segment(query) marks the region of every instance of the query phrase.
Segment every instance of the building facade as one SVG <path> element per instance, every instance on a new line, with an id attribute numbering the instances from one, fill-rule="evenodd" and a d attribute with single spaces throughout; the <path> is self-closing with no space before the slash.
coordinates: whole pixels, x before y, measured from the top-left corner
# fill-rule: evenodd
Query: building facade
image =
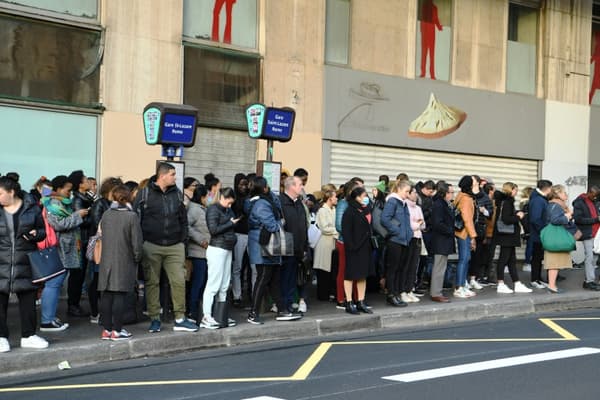
<path id="1" fill-rule="evenodd" d="M 8 44 L 0 49 L 0 117 L 3 143 L 0 172 L 19 171 L 25 187 L 42 175 L 52 176 L 83 168 L 87 175 L 101 177 L 116 175 L 137 180 L 151 176 L 156 160 L 161 158 L 160 147 L 145 145 L 141 114 L 146 104 L 155 101 L 190 104 L 201 110 L 196 145 L 185 150 L 186 174 L 200 178 L 211 171 L 229 186 L 236 172 L 254 170 L 257 160 L 266 158 L 266 143 L 248 138 L 243 112 L 246 105 L 256 102 L 297 110 L 293 141 L 274 144 L 274 158 L 290 171 L 302 166 L 310 172 L 309 191 L 326 182 L 338 184 L 357 174 L 373 185 L 380 174 L 406 173 L 413 179 L 446 179 L 455 183 L 463 174 L 478 173 L 500 183 L 511 180 L 523 187 L 542 177 L 567 185 L 572 196 L 584 191 L 588 181 L 600 180 L 600 93 L 600 25 L 600 6 L 591 0 L 107 0 L 0 0 L 0 42 Z M 447 109 L 461 110 L 467 118 L 452 132 L 448 132 Z M 425 112 L 427 132 L 409 134 L 411 123 Z M 432 93 L 438 101 L 430 103 Z"/>

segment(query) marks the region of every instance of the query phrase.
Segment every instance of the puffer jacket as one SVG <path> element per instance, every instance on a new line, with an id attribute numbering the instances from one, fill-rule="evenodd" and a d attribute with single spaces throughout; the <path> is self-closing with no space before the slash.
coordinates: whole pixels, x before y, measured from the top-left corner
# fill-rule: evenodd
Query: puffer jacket
<path id="1" fill-rule="evenodd" d="M 388 233 L 388 240 L 394 243 L 407 246 L 413 237 L 413 231 L 411 227 L 410 214 L 406 202 L 401 200 L 396 194 L 390 194 L 387 199 L 380 219 L 381 223 Z"/>
<path id="2" fill-rule="evenodd" d="M 187 257 L 206 259 L 206 249 L 199 245 L 204 241 L 210 242 L 210 233 L 207 226 L 206 219 L 206 209 L 200 204 L 191 201 L 188 205 L 189 239 L 187 246 Z"/>
<path id="3" fill-rule="evenodd" d="M 251 264 L 263 264 L 268 265 L 281 264 L 282 260 L 280 256 L 263 256 L 261 252 L 261 247 L 259 243 L 260 232 L 263 227 L 269 232 L 277 232 L 281 227 L 281 209 L 277 197 L 269 193 L 261 196 L 256 196 L 246 200 L 245 205 L 245 211 L 248 216 L 249 229 L 248 238 L 248 250 L 249 260 Z"/>
<path id="4" fill-rule="evenodd" d="M 81 243 L 79 226 L 83 223 L 83 219 L 78 212 L 73 212 L 69 203 L 63 203 L 61 199 L 57 197 L 53 197 L 49 199 L 49 203 L 59 207 L 64 206 L 67 210 L 72 212 L 67 216 L 60 216 L 53 214 L 48 207 L 48 223 L 56 232 L 59 244 L 59 255 L 64 267 L 68 269 L 76 269 L 81 268 Z M 42 199 L 43 204 L 46 204 L 45 198 Z"/>
<path id="5" fill-rule="evenodd" d="M 6 215 L 2 206 L 0 206 L 0 293 L 5 294 L 24 292 L 37 289 L 36 285 L 32 284 L 32 277 L 31 266 L 27 254 L 37 249 L 36 242 L 44 240 L 46 236 L 45 228 L 40 208 L 30 196 L 26 196 L 16 218 L 14 248 L 9 233 L 9 229 L 7 225 Z M 34 241 L 28 241 L 22 236 L 32 230 L 36 230 L 37 233 Z"/>
<path id="6" fill-rule="evenodd" d="M 90 237 L 96 234 L 102 217 L 105 212 L 111 207 L 111 203 L 108 199 L 102 198 L 98 198 L 93 204 L 90 211 L 89 216 L 90 222 L 88 232 Z"/>
<path id="7" fill-rule="evenodd" d="M 285 193 L 282 193 L 279 197 L 284 220 L 285 222 L 284 227 L 285 231 L 292 233 L 294 242 L 294 253 L 296 257 L 303 257 L 304 252 L 308 250 L 308 222 L 306 209 L 300 198 L 296 199 L 295 201 Z"/>
<path id="8" fill-rule="evenodd" d="M 77 211 L 83 209 L 87 209 L 91 208 L 95 200 L 86 193 L 82 193 L 74 190 L 72 200 L 72 205 L 73 211 Z M 91 215 L 89 214 L 83 218 L 83 223 L 79 227 L 80 231 L 81 239 L 84 245 L 88 243 L 89 237 L 93 234 L 90 234 L 90 230 L 92 219 Z"/>
<path id="9" fill-rule="evenodd" d="M 187 240 L 188 234 L 188 229 L 187 210 L 183 202 L 183 195 L 179 189 L 174 185 L 167 188 L 164 193 L 156 183 L 156 177 L 152 177 L 147 187 L 139 191 L 134 202 L 133 208 L 140 216 L 143 235 L 144 240 L 159 246 L 171 246 L 179 243 L 183 243 Z"/>
<path id="10" fill-rule="evenodd" d="M 225 208 L 218 203 L 214 203 L 207 208 L 206 215 L 206 222 L 210 235 L 210 239 L 209 246 L 216 247 L 227 250 L 233 250 L 237 240 L 234 229 L 234 223 L 230 220 L 235 217 L 231 208 Z"/>

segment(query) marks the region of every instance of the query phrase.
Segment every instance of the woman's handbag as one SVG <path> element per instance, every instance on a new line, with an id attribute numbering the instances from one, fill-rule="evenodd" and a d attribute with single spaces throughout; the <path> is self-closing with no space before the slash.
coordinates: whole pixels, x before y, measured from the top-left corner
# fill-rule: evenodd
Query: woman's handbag
<path id="1" fill-rule="evenodd" d="M 99 224 L 96 234 L 89 238 L 89 239 L 86 251 L 86 259 L 93 261 L 97 265 L 99 265 L 101 260 L 102 244 L 102 236 L 101 225 Z"/>
<path id="2" fill-rule="evenodd" d="M 497 223 L 496 227 L 498 232 L 504 234 L 514 234 L 515 230 L 515 225 L 513 224 L 507 224 L 502 221 L 502 210 L 503 206 L 503 202 L 500 208 L 500 212 L 498 216 Z"/>
<path id="3" fill-rule="evenodd" d="M 464 229 L 465 227 L 464 221 L 462 217 L 460 209 L 458 207 L 454 208 L 454 228 L 456 231 L 460 231 Z"/>
<path id="4" fill-rule="evenodd" d="M 564 226 L 549 224 L 543 228 L 540 234 L 540 237 L 544 250 L 551 252 L 570 252 L 576 248 L 576 241 L 573 235 L 566 230 Z"/>
<path id="5" fill-rule="evenodd" d="M 272 257 L 277 256 L 294 256 L 294 242 L 292 233 L 285 231 L 281 226 L 278 231 L 270 233 L 269 239 L 267 244 L 261 244 L 261 252 L 262 256 L 268 256 Z M 264 232 L 266 230 L 263 228 Z M 262 236 L 262 230 L 261 233 Z"/>
<path id="6" fill-rule="evenodd" d="M 311 223 L 308 228 L 308 239 L 309 245 L 311 248 L 315 248 L 322 234 L 321 230 L 320 230 L 316 224 L 317 223 Z"/>
<path id="7" fill-rule="evenodd" d="M 66 272 L 59 255 L 58 248 L 57 246 L 52 246 L 34 251 L 27 254 L 30 262 L 32 273 L 32 283 L 41 283 Z"/>

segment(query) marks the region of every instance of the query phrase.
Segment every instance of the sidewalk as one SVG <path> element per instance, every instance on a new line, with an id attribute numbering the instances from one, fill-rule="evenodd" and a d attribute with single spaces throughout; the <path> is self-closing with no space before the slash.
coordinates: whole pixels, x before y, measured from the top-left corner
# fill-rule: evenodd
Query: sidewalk
<path id="1" fill-rule="evenodd" d="M 278 340 L 319 337 L 326 341 L 328 335 L 361 330 L 373 331 L 389 328 L 410 328 L 479 320 L 489 318 L 507 318 L 532 314 L 584 308 L 595 308 L 600 306 L 600 293 L 581 289 L 585 271 L 574 269 L 561 272 L 567 279 L 558 285 L 566 290 L 563 294 L 551 294 L 543 290 L 536 290 L 531 294 L 497 294 L 494 287 L 487 287 L 471 299 L 452 298 L 450 304 L 433 303 L 426 294 L 420 301 L 402 309 L 385 305 L 384 296 L 379 294 L 368 294 L 367 299 L 375 314 L 354 316 L 336 309 L 334 303 L 310 301 L 307 314 L 300 321 L 286 322 L 276 322 L 272 313 L 262 314 L 265 324 L 261 326 L 251 325 L 246 322 L 247 312 L 232 308 L 232 317 L 238 321 L 238 326 L 226 329 L 212 330 L 201 329 L 195 333 L 172 332 L 172 321 L 163 322 L 161 333 L 148 334 L 149 320 L 145 319 L 138 323 L 125 327 L 134 335 L 130 341 L 120 342 L 100 341 L 101 327 L 90 323 L 88 318 L 64 318 L 72 326 L 64 332 L 50 333 L 38 333 L 51 343 L 47 350 L 24 350 L 19 347 L 20 330 L 19 326 L 17 304 L 12 302 L 9 307 L 9 321 L 12 351 L 0 354 L 0 376 L 27 374 L 43 371 L 56 370 L 59 362 L 68 361 L 72 368 L 113 360 L 120 360 L 202 349 Z M 58 317 L 65 316 L 66 301 L 61 301 Z M 523 279 L 530 274 L 519 271 Z"/>

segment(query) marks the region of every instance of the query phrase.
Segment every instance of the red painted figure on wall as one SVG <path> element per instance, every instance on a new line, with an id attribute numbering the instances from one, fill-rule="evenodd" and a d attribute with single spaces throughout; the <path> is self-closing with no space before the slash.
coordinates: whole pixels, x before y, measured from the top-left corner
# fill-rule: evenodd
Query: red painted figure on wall
<path id="1" fill-rule="evenodd" d="M 212 35 L 211 38 L 214 41 L 219 41 L 219 37 L 220 31 L 219 29 L 220 15 L 223 6 L 225 6 L 226 12 L 226 23 L 223 38 L 223 43 L 231 44 L 232 18 L 232 12 L 233 6 L 236 0 L 215 0 L 213 11 Z"/>
<path id="2" fill-rule="evenodd" d="M 589 104 L 591 104 L 595 93 L 596 89 L 600 89 L 600 31 L 596 31 L 593 38 L 595 43 L 593 52 L 591 57 L 590 62 L 594 64 L 593 78 L 590 90 L 589 97 Z"/>
<path id="3" fill-rule="evenodd" d="M 423 1 L 420 25 L 421 33 L 421 70 L 420 77 L 425 77 L 427 54 L 429 54 L 429 69 L 431 79 L 436 79 L 435 74 L 435 50 L 436 28 L 441 31 L 443 29 L 438 18 L 437 8 L 433 2 L 433 0 L 425 0 Z"/>

